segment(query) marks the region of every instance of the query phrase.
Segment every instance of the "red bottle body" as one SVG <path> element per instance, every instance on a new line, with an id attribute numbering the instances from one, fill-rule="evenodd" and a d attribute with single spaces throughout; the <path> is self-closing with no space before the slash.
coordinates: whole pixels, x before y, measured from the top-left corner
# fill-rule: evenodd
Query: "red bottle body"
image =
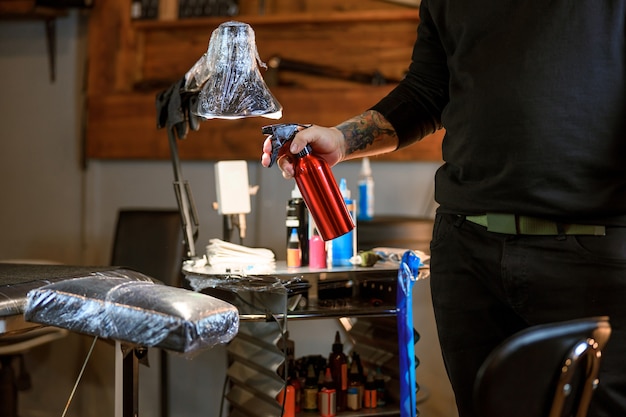
<path id="1" fill-rule="evenodd" d="M 294 178 L 322 239 L 326 241 L 333 239 L 347 233 L 355 227 L 333 174 L 326 161 L 310 153 L 311 149 L 307 147 L 297 155 L 294 162 Z"/>

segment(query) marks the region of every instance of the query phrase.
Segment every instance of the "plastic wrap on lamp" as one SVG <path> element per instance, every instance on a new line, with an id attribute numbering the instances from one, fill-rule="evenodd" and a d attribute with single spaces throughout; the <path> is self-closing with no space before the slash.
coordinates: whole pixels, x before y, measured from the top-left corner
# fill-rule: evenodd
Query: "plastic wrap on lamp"
<path id="1" fill-rule="evenodd" d="M 77 332 L 149 347 L 157 347 L 183 353 L 188 353 L 228 342 L 237 334 L 239 327 L 239 316 L 236 307 L 214 297 L 179 288 L 145 282 L 139 282 L 124 278 L 87 277 L 58 282 L 32 290 L 28 293 L 24 316 L 30 322 L 55 326 Z"/>
<path id="2" fill-rule="evenodd" d="M 269 90 L 260 73 L 259 64 L 264 66 L 260 60 L 256 46 L 254 30 L 245 23 L 231 21 L 222 24 L 212 33 L 207 52 L 186 75 L 185 89 L 191 90 L 203 86 L 198 94 L 197 107 L 191 112 L 205 119 L 217 118 L 232 119 L 255 116 L 261 116 L 273 119 L 279 119 L 282 115 L 282 107 Z"/>

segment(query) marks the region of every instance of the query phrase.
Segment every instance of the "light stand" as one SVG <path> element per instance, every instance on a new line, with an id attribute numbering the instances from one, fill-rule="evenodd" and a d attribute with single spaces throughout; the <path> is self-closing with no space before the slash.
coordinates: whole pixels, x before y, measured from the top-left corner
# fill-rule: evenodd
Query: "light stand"
<path id="1" fill-rule="evenodd" d="M 199 130 L 199 121 L 215 118 L 230 119 L 259 116 L 275 119 L 282 117 L 282 107 L 268 89 L 259 71 L 258 64 L 265 66 L 260 60 L 256 46 L 254 32 L 250 26 L 244 23 L 231 21 L 222 24 L 212 33 L 207 51 L 185 75 L 183 79 L 176 82 L 168 89 L 158 94 L 156 99 L 157 111 L 157 128 L 167 127 L 170 152 L 174 173 L 174 188 L 181 218 L 188 258 L 193 260 L 198 257 L 195 247 L 195 242 L 198 236 L 199 223 L 189 184 L 183 179 L 176 139 L 184 139 L 190 130 Z"/>
<path id="2" fill-rule="evenodd" d="M 181 221 L 184 232 L 186 251 L 188 258 L 192 259 L 196 258 L 195 242 L 198 236 L 199 228 L 199 223 L 197 213 L 189 184 L 186 180 L 183 180 L 182 173 L 175 134 L 171 129 L 168 133 L 171 160 L 172 160 L 174 175 L 174 189 L 181 217 Z"/>

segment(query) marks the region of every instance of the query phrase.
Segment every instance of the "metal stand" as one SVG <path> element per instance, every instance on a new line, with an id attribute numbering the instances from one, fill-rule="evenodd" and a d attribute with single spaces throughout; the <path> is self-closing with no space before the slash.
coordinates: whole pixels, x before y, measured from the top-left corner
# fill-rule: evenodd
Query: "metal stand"
<path id="1" fill-rule="evenodd" d="M 170 128 L 168 134 L 170 149 L 170 154 L 173 166 L 174 174 L 174 189 L 181 217 L 182 224 L 185 234 L 185 242 L 188 258 L 196 258 L 195 240 L 197 239 L 199 226 L 198 218 L 190 187 L 187 181 L 183 180 L 175 134 Z"/>

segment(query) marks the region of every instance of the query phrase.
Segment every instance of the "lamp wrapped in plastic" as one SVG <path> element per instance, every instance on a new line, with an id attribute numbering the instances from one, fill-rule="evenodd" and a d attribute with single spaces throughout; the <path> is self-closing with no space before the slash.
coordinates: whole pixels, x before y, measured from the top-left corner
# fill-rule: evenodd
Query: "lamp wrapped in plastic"
<path id="1" fill-rule="evenodd" d="M 259 65 L 266 67 L 260 60 L 256 46 L 254 30 L 246 23 L 231 21 L 222 24 L 212 33 L 207 53 L 186 73 L 185 90 L 190 91 L 200 90 L 197 101 L 190 111 L 205 119 L 218 118 L 231 119 L 254 116 L 261 116 L 274 119 L 282 118 L 282 107 L 269 90 L 260 73 Z"/>

